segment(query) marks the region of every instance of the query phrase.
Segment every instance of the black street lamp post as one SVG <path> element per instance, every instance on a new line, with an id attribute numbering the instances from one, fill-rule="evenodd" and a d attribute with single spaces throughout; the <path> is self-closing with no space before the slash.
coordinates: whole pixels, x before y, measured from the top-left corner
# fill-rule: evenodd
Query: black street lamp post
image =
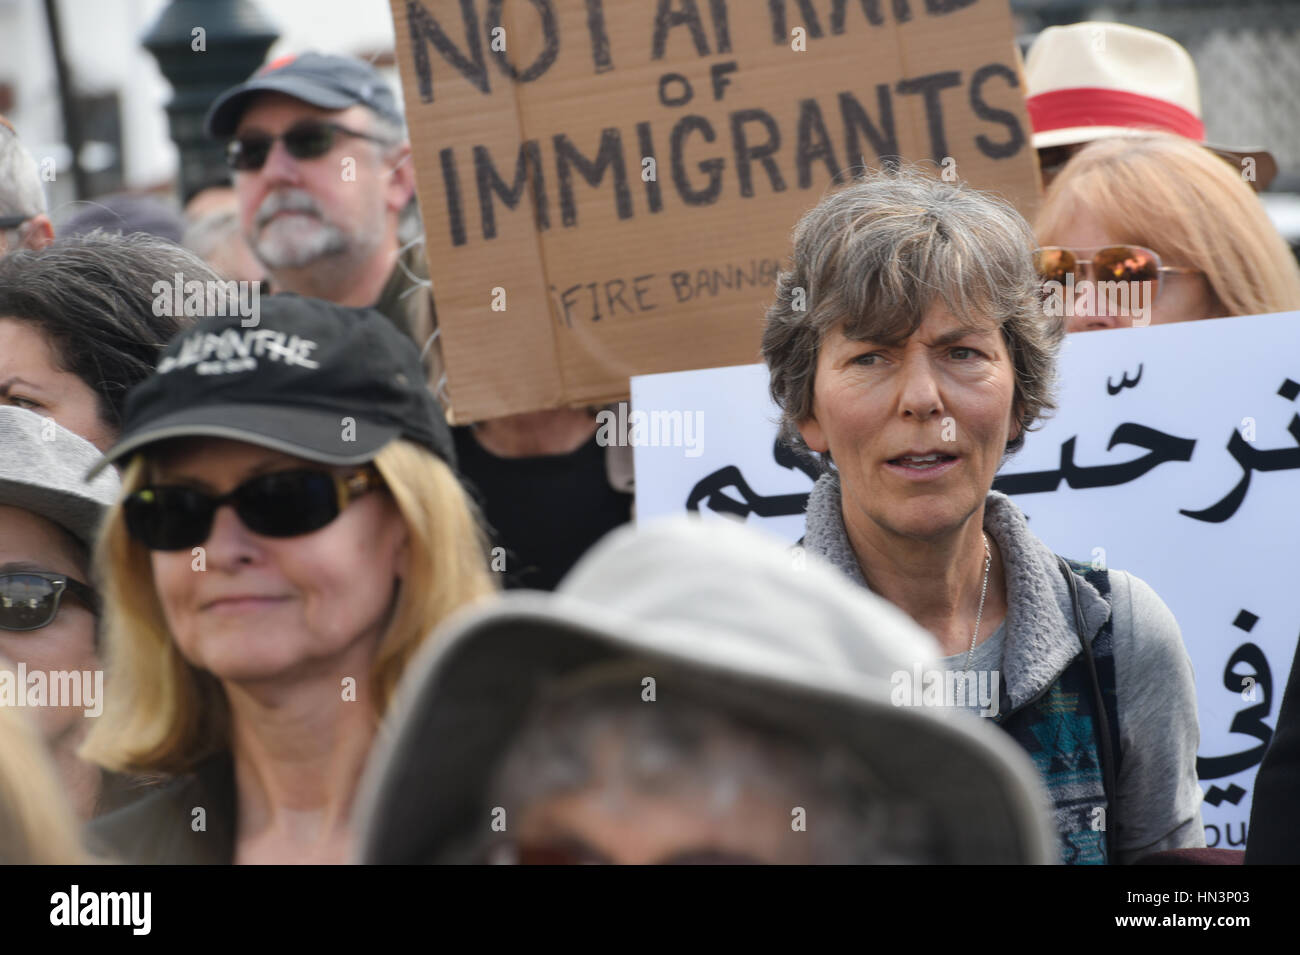
<path id="1" fill-rule="evenodd" d="M 262 63 L 268 50 L 280 34 L 251 0 L 172 0 L 142 39 L 142 45 L 157 59 L 161 71 L 173 87 L 174 95 L 167 107 L 172 137 L 180 152 L 179 192 L 183 202 L 204 186 L 229 180 L 221 145 L 206 138 L 202 124 L 209 106 L 222 91 L 248 78 Z"/>

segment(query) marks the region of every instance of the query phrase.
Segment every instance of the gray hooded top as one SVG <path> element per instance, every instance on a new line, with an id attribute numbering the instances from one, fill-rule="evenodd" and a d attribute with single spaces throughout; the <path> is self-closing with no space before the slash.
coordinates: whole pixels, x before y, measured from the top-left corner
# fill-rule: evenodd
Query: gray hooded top
<path id="1" fill-rule="evenodd" d="M 1199 737 L 1193 671 L 1177 623 L 1169 609 L 1145 582 L 1126 572 L 1109 569 L 1120 745 L 1116 814 L 1125 822 L 1119 846 L 1121 863 L 1157 850 L 1205 846 L 1196 768 Z M 983 529 L 997 542 L 1005 566 L 1008 608 L 1005 622 L 977 648 L 972 668 L 999 670 L 1009 714 L 1040 695 L 1080 652 L 1070 594 L 1052 551 L 1030 531 L 1024 515 L 1004 493 L 989 491 L 985 504 Z M 868 587 L 845 529 L 839 475 L 833 471 L 820 477 L 808 501 L 804 547 L 833 564 L 858 584 Z M 1107 619 L 1108 603 L 1090 583 L 1078 579 L 1079 600 L 1088 633 L 1095 633 Z M 945 659 L 950 669 L 964 669 L 966 653 Z"/>

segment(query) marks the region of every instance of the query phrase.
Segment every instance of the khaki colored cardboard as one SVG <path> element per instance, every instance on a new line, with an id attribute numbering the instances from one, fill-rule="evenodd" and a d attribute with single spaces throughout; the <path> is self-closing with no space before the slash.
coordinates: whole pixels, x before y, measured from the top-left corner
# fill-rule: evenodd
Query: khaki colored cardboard
<path id="1" fill-rule="evenodd" d="M 1038 178 L 1005 0 L 391 0 L 452 416 L 458 422 L 625 397 L 630 375 L 753 362 L 758 354 L 764 310 L 796 220 L 823 195 L 835 176 L 890 155 L 935 162 L 934 171 L 1003 194 L 1029 216 L 1038 199 Z"/>

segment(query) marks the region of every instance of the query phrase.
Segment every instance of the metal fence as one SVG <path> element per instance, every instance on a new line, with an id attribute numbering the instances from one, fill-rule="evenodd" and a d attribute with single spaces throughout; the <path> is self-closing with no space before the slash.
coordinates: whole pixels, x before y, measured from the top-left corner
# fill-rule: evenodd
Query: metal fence
<path id="1" fill-rule="evenodd" d="M 1050 0 L 1012 0 L 1023 31 L 1034 33 L 1046 26 L 1088 20 L 1107 20 L 1155 30 L 1176 40 L 1189 50 L 1198 69 L 1203 115 L 1209 141 L 1224 145 L 1263 147 L 1272 152 L 1279 165 L 1279 176 L 1272 191 L 1300 192 L 1300 0 L 1221 0 L 1217 4 L 1195 0 L 1139 0 L 1127 3 L 1093 4 Z"/>

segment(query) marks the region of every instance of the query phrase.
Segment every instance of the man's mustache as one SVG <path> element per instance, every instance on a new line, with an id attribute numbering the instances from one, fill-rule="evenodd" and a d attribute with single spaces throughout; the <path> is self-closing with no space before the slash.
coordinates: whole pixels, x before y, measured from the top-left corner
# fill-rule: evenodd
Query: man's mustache
<path id="1" fill-rule="evenodd" d="M 260 230 L 272 217 L 281 212 L 305 212 L 323 221 L 323 215 L 317 203 L 308 193 L 297 190 L 288 190 L 271 194 L 261 205 L 256 213 L 255 224 Z"/>

